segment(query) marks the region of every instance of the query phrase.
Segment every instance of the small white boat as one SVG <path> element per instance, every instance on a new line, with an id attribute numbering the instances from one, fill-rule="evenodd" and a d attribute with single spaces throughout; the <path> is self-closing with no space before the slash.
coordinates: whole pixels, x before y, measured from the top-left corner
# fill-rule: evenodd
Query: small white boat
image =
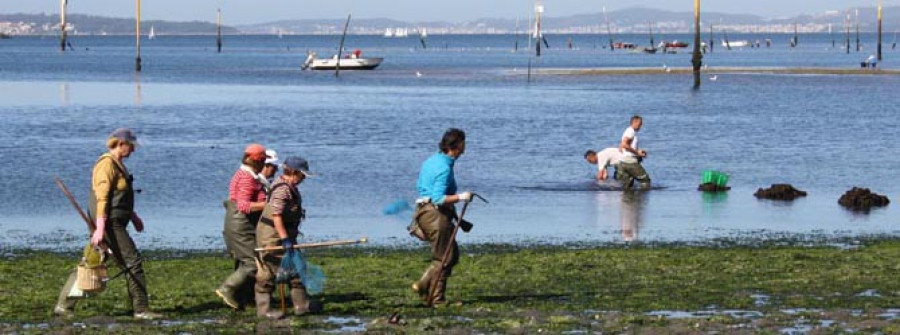
<path id="1" fill-rule="evenodd" d="M 355 52 L 350 54 L 348 58 L 341 58 L 339 64 L 341 70 L 372 70 L 379 66 L 383 59 L 384 58 L 362 58 L 358 49 Z M 317 70 L 335 70 L 338 66 L 338 59 L 337 55 L 330 58 L 326 58 L 322 59 L 318 58 L 315 52 L 311 52 L 304 63 L 301 67 L 302 69 Z"/>
<path id="2" fill-rule="evenodd" d="M 386 32 L 382 35 L 387 38 L 390 38 L 394 36 L 394 33 L 392 29 L 390 28 L 386 28 Z"/>
<path id="3" fill-rule="evenodd" d="M 152 25 L 151 27 L 148 35 L 148 39 L 154 39 L 155 37 L 154 27 Z"/>
<path id="4" fill-rule="evenodd" d="M 722 46 L 728 48 L 742 48 L 750 46 L 750 42 L 746 40 L 728 41 L 723 40 L 722 42 Z"/>

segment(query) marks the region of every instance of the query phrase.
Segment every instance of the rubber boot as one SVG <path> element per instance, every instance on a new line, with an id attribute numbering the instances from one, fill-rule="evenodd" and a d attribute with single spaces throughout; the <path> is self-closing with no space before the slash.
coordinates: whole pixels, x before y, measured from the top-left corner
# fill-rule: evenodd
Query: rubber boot
<path id="1" fill-rule="evenodd" d="M 293 306 L 295 316 L 300 316 L 309 313 L 314 313 L 318 312 L 322 310 L 322 306 L 314 301 L 311 301 L 309 296 L 306 291 L 305 287 L 294 287 L 290 289 L 290 295 Z"/>
<path id="2" fill-rule="evenodd" d="M 220 297 L 226 305 L 234 309 L 238 309 L 240 305 L 235 295 L 237 291 L 248 278 L 247 273 L 237 270 L 227 277 L 220 287 L 215 290 L 216 295 Z"/>
<path id="3" fill-rule="evenodd" d="M 283 312 L 276 310 L 270 310 L 271 294 L 269 293 L 265 293 L 255 292 L 255 299 L 257 311 L 257 316 L 260 318 L 264 318 L 274 320 L 279 319 L 283 317 Z"/>
<path id="4" fill-rule="evenodd" d="M 412 289 L 418 294 L 421 299 L 427 301 L 428 294 L 433 276 L 432 275 L 434 272 L 434 266 L 430 266 L 422 275 L 420 279 L 411 285 Z"/>
<path id="5" fill-rule="evenodd" d="M 432 302 L 432 306 L 437 308 L 445 306 L 447 302 L 445 296 L 445 292 L 447 280 L 447 277 L 442 277 L 444 278 L 439 279 L 435 285 L 432 296 L 433 298 Z"/>
<path id="6" fill-rule="evenodd" d="M 59 295 L 57 303 L 54 308 L 54 314 L 66 318 L 70 318 L 74 316 L 74 308 L 77 301 L 75 297 L 70 297 L 69 294 L 72 289 L 75 285 L 77 280 L 77 274 L 72 273 L 63 287 Z"/>

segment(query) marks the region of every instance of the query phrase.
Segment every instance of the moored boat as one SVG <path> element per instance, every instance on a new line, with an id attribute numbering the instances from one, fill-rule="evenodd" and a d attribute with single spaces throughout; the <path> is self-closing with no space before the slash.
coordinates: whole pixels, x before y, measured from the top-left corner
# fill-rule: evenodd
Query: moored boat
<path id="1" fill-rule="evenodd" d="M 334 70 L 339 66 L 341 70 L 372 70 L 379 66 L 383 59 L 384 58 L 361 58 L 361 50 L 355 50 L 349 57 L 338 59 L 337 55 L 330 58 L 318 58 L 315 52 L 309 53 L 307 59 L 301 67 L 302 69 L 317 70 Z"/>

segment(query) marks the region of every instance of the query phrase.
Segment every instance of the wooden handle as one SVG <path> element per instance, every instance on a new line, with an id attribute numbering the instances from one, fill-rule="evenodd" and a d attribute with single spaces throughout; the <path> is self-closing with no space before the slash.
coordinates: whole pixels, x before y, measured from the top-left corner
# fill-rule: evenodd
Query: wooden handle
<path id="1" fill-rule="evenodd" d="M 56 183 L 70 202 L 75 208 L 79 215 L 80 215 L 87 225 L 90 233 L 93 233 L 96 229 L 94 222 L 92 222 L 84 212 L 69 190 L 63 182 L 59 177 L 54 177 Z"/>
<path id="2" fill-rule="evenodd" d="M 293 249 L 304 249 L 324 247 L 367 243 L 367 239 L 368 238 L 364 237 L 358 240 L 346 240 L 332 241 L 312 243 L 298 244 L 293 246 Z M 272 246 L 270 247 L 261 248 L 257 248 L 254 250 L 258 252 L 277 251 L 283 251 L 285 247 L 279 246 Z"/>

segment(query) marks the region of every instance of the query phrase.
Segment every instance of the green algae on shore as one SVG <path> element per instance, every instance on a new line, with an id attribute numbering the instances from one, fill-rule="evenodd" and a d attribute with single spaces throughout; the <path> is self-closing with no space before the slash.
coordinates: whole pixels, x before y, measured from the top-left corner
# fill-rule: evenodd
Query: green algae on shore
<path id="1" fill-rule="evenodd" d="M 192 253 L 176 256 L 160 252 L 148 252 L 146 267 L 152 306 L 170 318 L 166 321 L 142 322 L 129 318 L 124 281 L 114 279 L 105 293 L 79 303 L 73 320 L 60 320 L 51 313 L 58 291 L 75 261 L 75 256 L 23 250 L 0 262 L 0 332 L 35 333 L 60 330 L 122 333 L 221 332 L 338 331 L 429 332 L 437 329 L 490 332 L 624 331 L 642 329 L 657 329 L 681 332 L 712 330 L 732 332 L 778 331 L 798 324 L 825 329 L 879 330 L 886 333 L 900 331 L 900 284 L 896 279 L 900 271 L 900 239 L 869 241 L 855 249 L 844 249 L 826 246 L 759 246 L 753 247 L 651 246 L 572 248 L 549 246 L 522 247 L 489 245 L 463 246 L 461 263 L 450 280 L 448 298 L 457 304 L 434 310 L 423 307 L 408 286 L 428 260 L 425 250 L 374 248 L 345 248 L 307 252 L 310 261 L 321 266 L 329 280 L 321 299 L 327 308 L 323 314 L 270 322 L 256 322 L 254 310 L 233 311 L 225 307 L 212 292 L 220 279 L 228 273 L 233 263 L 217 253 Z M 402 321 L 390 324 L 387 317 L 396 312 Z"/>

